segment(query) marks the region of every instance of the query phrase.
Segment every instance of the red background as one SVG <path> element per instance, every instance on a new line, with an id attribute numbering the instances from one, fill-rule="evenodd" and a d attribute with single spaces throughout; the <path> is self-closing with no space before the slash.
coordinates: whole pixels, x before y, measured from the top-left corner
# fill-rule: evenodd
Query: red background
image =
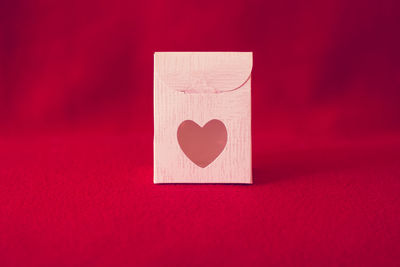
<path id="1" fill-rule="evenodd" d="M 400 6 L 397 0 L 365 1 L 334 0 L 318 1 L 284 0 L 280 1 L 57 1 L 1 0 L 0 5 L 0 266 L 260 266 L 274 265 L 309 266 L 400 266 L 400 52 Z M 152 185 L 152 99 L 153 55 L 154 51 L 254 51 L 253 87 L 253 151 L 254 185 Z"/>

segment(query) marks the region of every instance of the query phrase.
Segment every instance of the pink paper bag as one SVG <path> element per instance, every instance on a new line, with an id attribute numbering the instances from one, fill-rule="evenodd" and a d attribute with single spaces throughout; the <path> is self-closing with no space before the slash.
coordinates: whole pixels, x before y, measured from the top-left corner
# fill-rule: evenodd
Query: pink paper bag
<path id="1" fill-rule="evenodd" d="M 251 86 L 252 52 L 156 52 L 154 56 L 154 183 L 252 183 L 251 134 Z"/>

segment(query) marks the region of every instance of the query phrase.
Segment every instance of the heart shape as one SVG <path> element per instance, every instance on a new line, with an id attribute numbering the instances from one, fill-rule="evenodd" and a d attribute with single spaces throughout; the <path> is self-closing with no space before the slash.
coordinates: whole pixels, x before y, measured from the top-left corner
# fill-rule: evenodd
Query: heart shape
<path id="1" fill-rule="evenodd" d="M 178 142 L 185 155 L 194 163 L 200 167 L 204 168 L 214 161 L 219 156 L 226 146 L 227 140 L 227 131 L 223 122 L 214 118 L 208 122 L 202 127 L 193 121 L 191 120 L 186 120 L 182 122 L 178 128 L 177 135 Z"/>

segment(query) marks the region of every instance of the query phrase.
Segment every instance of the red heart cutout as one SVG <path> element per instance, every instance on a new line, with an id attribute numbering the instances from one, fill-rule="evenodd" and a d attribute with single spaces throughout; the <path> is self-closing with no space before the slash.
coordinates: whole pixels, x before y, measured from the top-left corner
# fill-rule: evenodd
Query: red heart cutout
<path id="1" fill-rule="evenodd" d="M 224 123 L 216 119 L 208 121 L 202 128 L 198 124 L 191 120 L 186 120 L 182 122 L 178 128 L 177 135 L 178 142 L 185 155 L 194 163 L 200 167 L 204 168 L 214 161 L 221 153 L 225 147 L 227 142 L 227 131 Z"/>

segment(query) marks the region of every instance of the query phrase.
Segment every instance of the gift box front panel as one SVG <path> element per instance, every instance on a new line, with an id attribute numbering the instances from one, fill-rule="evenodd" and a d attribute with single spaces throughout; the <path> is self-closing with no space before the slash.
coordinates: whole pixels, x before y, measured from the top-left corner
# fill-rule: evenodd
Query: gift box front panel
<path id="1" fill-rule="evenodd" d="M 251 66 L 246 66 L 245 70 L 250 69 L 250 73 L 244 73 L 243 77 L 248 77 L 245 81 L 237 80 L 237 87 L 223 92 L 209 91 L 205 88 L 204 92 L 199 90 L 194 93 L 177 90 L 182 84 L 182 80 L 176 80 L 168 81 L 161 75 L 157 75 L 159 66 L 163 64 L 170 64 L 171 59 L 168 58 L 168 53 L 156 53 L 155 58 L 154 93 L 154 183 L 252 183 L 251 157 Z M 179 144 L 177 135 L 178 129 L 182 122 L 190 120 L 202 127 L 212 120 L 219 120 L 225 125 L 227 137 L 226 144 L 221 153 L 210 163 L 204 167 L 199 166 L 186 155 Z M 186 64 L 202 64 L 202 69 L 206 68 L 201 60 L 201 56 L 190 60 L 190 54 L 185 54 L 189 59 L 185 58 Z M 205 70 L 206 75 L 200 76 L 205 80 L 203 84 L 210 84 L 209 79 Z M 243 63 L 251 64 L 251 53 L 250 58 Z M 229 56 L 234 59 L 235 54 Z M 174 64 L 180 64 L 179 60 Z M 220 64 L 222 68 L 225 64 Z"/>

